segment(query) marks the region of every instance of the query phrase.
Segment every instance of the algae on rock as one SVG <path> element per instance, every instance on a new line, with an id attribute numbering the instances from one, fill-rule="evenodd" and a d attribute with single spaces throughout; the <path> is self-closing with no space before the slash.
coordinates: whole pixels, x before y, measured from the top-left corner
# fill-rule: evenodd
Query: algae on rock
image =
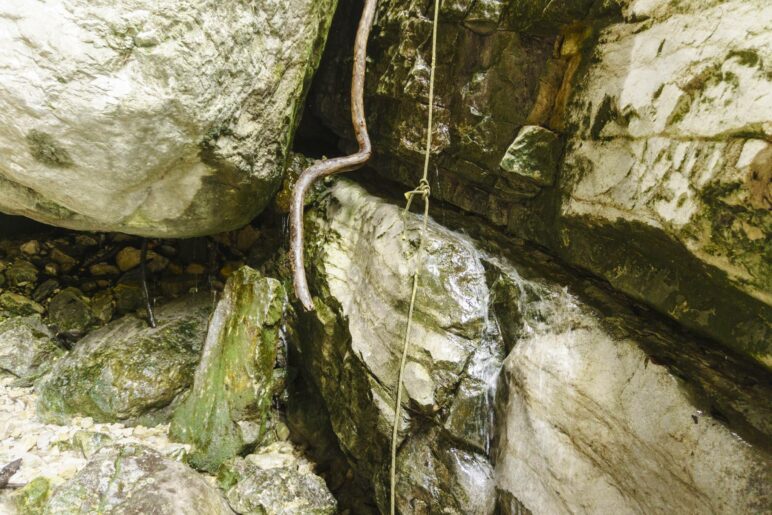
<path id="1" fill-rule="evenodd" d="M 50 330 L 43 324 L 39 315 L 22 317 L 13 317 L 4 320 L 0 317 L 0 370 L 8 372 L 18 377 L 23 384 L 29 384 L 40 376 L 52 366 L 56 359 L 63 355 L 64 351 L 54 340 Z"/>
<path id="2" fill-rule="evenodd" d="M 139 445 L 120 445 L 103 449 L 97 453 L 91 461 L 70 480 L 57 488 L 45 506 L 43 513 L 49 515 L 90 513 L 121 514 L 144 514 L 171 515 L 186 514 L 229 515 L 233 513 L 217 489 L 209 485 L 205 479 L 183 464 L 166 458 L 155 450 Z"/>
<path id="3" fill-rule="evenodd" d="M 236 271 L 228 280 L 222 297 L 213 314 L 202 356 L 190 393 L 174 411 L 170 429 L 170 437 L 194 445 L 188 461 L 197 468 L 214 472 L 220 464 L 243 451 L 245 447 L 259 441 L 264 435 L 274 392 L 274 369 L 276 362 L 284 310 L 287 302 L 283 286 L 277 280 L 263 277 L 257 272 L 246 266 Z"/>
<path id="4" fill-rule="evenodd" d="M 164 420 L 168 415 L 168 406 L 191 385 L 195 368 L 203 345 L 212 301 L 208 295 L 194 295 L 175 300 L 157 309 L 158 327 L 149 328 L 145 320 L 134 315 L 127 315 L 88 335 L 80 341 L 70 353 L 58 361 L 49 374 L 43 377 L 37 385 L 38 398 L 37 411 L 45 421 L 63 422 L 73 415 L 87 415 L 102 423 L 122 420 L 137 421 L 141 419 L 148 424 Z"/>

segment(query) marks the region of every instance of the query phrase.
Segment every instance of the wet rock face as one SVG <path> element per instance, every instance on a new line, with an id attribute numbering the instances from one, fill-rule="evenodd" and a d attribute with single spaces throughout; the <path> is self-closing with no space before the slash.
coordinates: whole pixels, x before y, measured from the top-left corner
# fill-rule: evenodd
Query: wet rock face
<path id="1" fill-rule="evenodd" d="M 195 467 L 213 472 L 227 459 L 241 453 L 246 447 L 260 442 L 266 431 L 267 421 L 274 393 L 274 374 L 280 342 L 279 333 L 287 300 L 282 284 L 274 279 L 265 278 L 249 267 L 242 267 L 231 276 L 211 320 L 192 389 L 180 406 L 175 409 L 170 428 L 170 436 L 174 439 L 194 445 L 188 461 Z"/>
<path id="2" fill-rule="evenodd" d="M 569 294 L 536 286 L 543 301 L 537 317 L 523 312 L 522 321 L 527 329 L 505 361 L 501 388 L 507 393 L 499 405 L 499 445 L 497 449 L 496 473 L 498 488 L 535 513 L 579 512 L 584 513 L 721 512 L 755 512 L 768 510 L 772 504 L 768 489 L 772 459 L 767 445 L 751 446 L 705 410 L 705 405 L 695 400 L 687 385 L 663 365 L 657 364 L 639 347 L 644 340 L 622 326 L 610 331 L 593 311 Z M 769 441 L 770 402 L 755 400 L 749 421 Z M 687 374 L 710 374 L 704 368 L 693 365 Z M 688 355 L 694 350 L 688 346 L 677 348 L 679 354 Z M 677 340 L 666 343 L 675 347 Z"/>
<path id="3" fill-rule="evenodd" d="M 3 91 L 0 104 L 4 117 L 0 135 L 3 163 L 0 167 L 0 210 L 65 227 L 178 237 L 213 233 L 240 227 L 262 210 L 281 181 L 285 160 L 306 84 L 319 59 L 336 0 L 268 0 L 235 4 L 210 1 L 194 3 L 170 0 L 98 4 L 82 0 L 59 5 L 19 1 L 5 2 L 0 11 L 0 45 L 7 50 L 0 62 Z"/>
<path id="4" fill-rule="evenodd" d="M 409 358 L 405 374 L 405 403 L 399 438 L 397 498 L 401 513 L 427 513 L 446 508 L 455 513 L 576 512 L 644 513 L 694 505 L 718 513 L 739 505 L 745 511 L 767 510 L 772 502 L 763 486 L 769 483 L 772 397 L 764 369 L 677 333 L 654 317 L 641 318 L 626 302 L 543 258 L 526 258 L 520 249 L 508 250 L 490 231 L 464 236 L 431 222 Z M 320 391 L 335 435 L 355 472 L 370 481 L 381 511 L 388 506 L 387 467 L 397 369 L 405 323 L 418 217 L 409 214 L 405 230 L 400 207 L 368 194 L 362 187 L 338 180 L 308 218 L 308 253 L 317 312 L 300 320 L 299 353 L 306 375 Z"/>
<path id="5" fill-rule="evenodd" d="M 44 420 L 64 421 L 74 414 L 88 415 L 98 421 L 107 422 L 122 420 L 136 421 L 144 417 L 149 421 L 168 417 L 167 407 L 177 396 L 191 385 L 195 368 L 203 346 L 212 300 L 207 294 L 181 298 L 157 309 L 158 326 L 154 329 L 149 327 L 144 319 L 129 315 L 91 333 L 79 342 L 71 352 L 57 362 L 51 373 L 42 379 L 36 387 L 39 394 L 38 413 Z"/>
<path id="6" fill-rule="evenodd" d="M 239 457 L 233 458 L 224 463 L 218 472 L 218 484 L 224 492 L 230 506 L 236 513 L 243 514 L 288 515 L 333 515 L 338 513 L 336 501 L 321 478 L 313 473 L 311 464 L 303 458 L 288 443 L 278 443 L 261 449 L 256 453 L 243 458 Z"/>
<path id="7" fill-rule="evenodd" d="M 388 511 L 388 450 L 394 415 L 395 390 L 410 295 L 410 279 L 419 224 L 412 216 L 405 228 L 398 208 L 368 195 L 359 187 L 341 180 L 310 219 L 308 247 L 314 288 L 322 294 L 316 299 L 317 314 L 305 317 L 299 343 L 303 364 L 324 397 L 334 431 L 357 472 L 372 482 L 380 509 Z M 399 478 L 399 511 L 409 514 L 416 503 L 431 506 L 454 506 L 466 513 L 491 513 L 490 499 L 477 493 L 492 489 L 492 468 L 486 457 L 491 429 L 490 383 L 503 357 L 503 342 L 488 317 L 486 272 L 468 241 L 434 224 L 428 234 L 425 257 L 421 262 L 421 289 L 417 298 L 415 321 L 404 378 L 405 393 L 400 438 L 399 467 L 413 471 Z M 420 453 L 441 454 L 436 459 L 447 471 L 441 478 L 436 475 L 441 465 L 418 466 Z M 458 454 L 477 465 L 472 468 L 453 464 Z"/>
<path id="8" fill-rule="evenodd" d="M 210 513 L 214 515 L 233 514 L 217 489 L 207 483 L 203 477 L 181 463 L 166 458 L 152 449 L 138 445 L 123 445 L 103 449 L 71 480 L 57 488 L 45 506 L 43 513 L 48 514 L 96 512 L 104 513 L 125 514 L 156 513 L 162 515 L 176 515 L 182 513 Z"/>
<path id="9" fill-rule="evenodd" d="M 772 40 L 766 27 L 772 22 L 772 10 L 764 0 L 725 2 L 686 1 L 677 3 L 656 0 L 629 2 L 537 1 L 443 2 L 439 44 L 432 196 L 477 213 L 517 235 L 547 247 L 567 261 L 588 270 L 686 326 L 769 365 L 772 292 L 769 248 L 770 230 L 770 127 L 772 101 L 766 93 L 772 86 L 764 64 L 772 61 Z M 420 176 L 428 91 L 431 2 L 380 2 L 378 28 L 371 42 L 366 105 L 377 154 L 371 163 L 380 175 L 413 188 Z M 349 145 L 349 139 L 342 82 L 345 54 L 330 52 L 323 61 L 312 95 L 316 112 Z M 524 137 L 529 129 L 555 135 L 552 141 Z M 553 146 L 551 159 L 533 159 L 544 146 Z"/>
<path id="10" fill-rule="evenodd" d="M 499 174 L 499 163 L 523 124 L 543 124 L 551 115 L 553 99 L 545 97 L 546 90 L 557 91 L 565 62 L 552 58 L 555 35 L 535 30 L 526 37 L 517 32 L 521 28 L 552 27 L 582 14 L 582 1 L 557 2 L 545 12 L 547 1 L 511 2 L 495 0 L 477 2 L 459 1 L 443 2 L 440 15 L 437 70 L 434 150 L 440 159 L 435 164 L 444 176 L 452 176 L 454 181 L 442 184 L 440 197 L 473 205 L 472 193 L 455 192 L 452 184 L 462 180 L 483 188 L 491 188 L 507 174 Z M 367 51 L 373 60 L 368 68 L 367 91 L 367 110 L 371 133 L 379 149 L 372 162 L 391 177 L 412 185 L 417 182 L 423 161 L 431 56 L 431 2 L 388 0 L 379 3 L 375 30 Z M 340 72 L 346 65 L 348 42 L 345 28 L 332 31 L 331 47 L 340 51 L 326 54 L 312 92 L 316 112 L 341 135 L 348 135 L 350 131 L 346 115 L 346 74 Z M 356 2 L 345 1 L 341 3 L 341 12 L 356 12 Z M 526 196 L 532 196 L 532 185 L 525 179 L 515 190 L 523 189 Z"/>

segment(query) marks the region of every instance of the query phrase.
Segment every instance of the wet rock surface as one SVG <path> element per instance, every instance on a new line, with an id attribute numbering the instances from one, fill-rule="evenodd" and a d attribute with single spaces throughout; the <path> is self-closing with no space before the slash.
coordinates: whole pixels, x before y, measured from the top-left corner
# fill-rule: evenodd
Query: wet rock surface
<path id="1" fill-rule="evenodd" d="M 246 447 L 260 442 L 266 436 L 269 414 L 275 392 L 283 389 L 283 384 L 277 385 L 274 372 L 281 343 L 279 334 L 287 301 L 283 286 L 275 279 L 265 278 L 249 267 L 242 267 L 231 276 L 211 319 L 202 354 L 190 392 L 173 413 L 170 434 L 173 439 L 193 444 L 193 449 L 188 461 L 195 467 L 213 472 L 226 460 L 242 453 Z"/>
<path id="2" fill-rule="evenodd" d="M 178 395 L 190 387 L 205 339 L 212 300 L 209 295 L 199 294 L 174 301 L 157 309 L 158 327 L 150 328 L 144 319 L 129 315 L 93 332 L 78 342 L 72 351 L 58 361 L 50 373 L 37 384 L 39 396 L 38 408 L 39 415 L 49 421 L 63 421 L 75 414 L 88 415 L 101 422 L 136 421 L 143 418 L 163 420 L 169 416 L 168 408 Z"/>
<path id="3" fill-rule="evenodd" d="M 494 235 L 482 232 L 472 239 L 430 223 L 425 261 L 424 296 L 419 295 L 413 344 L 405 377 L 406 413 L 401 423 L 397 495 L 402 513 L 421 513 L 448 507 L 459 513 L 493 513 L 494 509 L 521 505 L 535 512 L 606 510 L 637 513 L 695 502 L 717 512 L 732 504 L 755 510 L 772 502 L 759 485 L 768 483 L 772 411 L 765 370 L 716 350 L 707 353 L 693 337 L 680 335 L 660 322 L 643 322 L 631 309 L 593 284 L 571 276 L 544 257 L 545 263 L 525 259 L 512 263 Z M 313 271 L 317 314 L 304 322 L 303 331 L 311 337 L 300 345 L 300 354 L 327 407 L 332 428 L 355 471 L 371 480 L 376 499 L 384 510 L 388 446 L 398 352 L 404 334 L 382 320 L 406 320 L 410 268 L 395 256 L 411 256 L 411 228 L 419 225 L 416 215 L 408 215 L 407 239 L 403 240 L 400 208 L 371 195 L 354 184 L 338 180 L 310 218 Z M 449 394 L 442 391 L 443 372 L 453 364 L 453 351 L 467 334 L 476 337 Z M 442 326 L 442 314 L 456 313 L 452 320 L 467 322 Z M 458 258 L 465 266 L 452 267 L 442 256 Z M 673 480 L 684 486 L 684 493 L 669 487 Z M 433 309 L 440 298 L 444 304 L 439 316 Z M 464 304 L 450 303 L 457 291 Z M 386 253 L 378 245 L 401 247 Z M 646 488 L 633 487 L 645 477 Z"/>
<path id="4" fill-rule="evenodd" d="M 765 2 L 694 2 L 670 10 L 664 2 L 634 2 L 624 10 L 631 22 L 611 25 L 599 33 L 593 56 L 568 108 L 569 124 L 574 128 L 568 142 L 560 186 L 564 198 L 560 211 L 565 256 L 608 280 L 618 289 L 646 301 L 674 318 L 770 365 L 769 327 L 772 320 L 772 274 L 767 243 L 772 222 L 768 196 L 772 98 L 768 93 L 772 79 L 760 63 L 771 60 L 772 35 L 760 28 L 772 22 L 772 8 Z M 633 245 L 619 245 L 626 236 Z"/>
<path id="5" fill-rule="evenodd" d="M 743 2 L 659 1 L 495 2 L 445 2 L 440 13 L 432 196 L 486 218 L 511 233 L 550 249 L 563 259 L 609 281 L 614 287 L 692 329 L 768 365 L 772 304 L 769 262 L 769 163 L 770 75 L 764 71 L 772 44 L 768 31 L 772 10 L 764 1 Z M 430 54 L 431 2 L 385 2 L 379 5 L 378 29 L 371 45 L 366 105 L 377 153 L 371 165 L 382 178 L 413 188 L 420 177 L 426 115 Z M 346 43 L 352 35 L 336 29 L 311 93 L 313 113 L 338 135 L 343 149 L 352 145 L 343 93 Z M 552 159 L 533 160 L 543 142 L 519 138 L 528 127 L 554 135 Z M 342 2 L 341 21 L 357 13 L 352 3 Z"/>
<path id="6" fill-rule="evenodd" d="M 308 253 L 313 267 L 312 282 L 319 295 L 315 300 L 316 313 L 301 319 L 300 353 L 304 368 L 324 398 L 334 431 L 357 473 L 371 481 L 381 511 L 388 508 L 388 450 L 394 415 L 394 392 L 399 366 L 413 259 L 419 222 L 412 217 L 405 228 L 398 209 L 364 193 L 359 186 L 340 180 L 309 221 Z M 488 294 L 484 268 L 467 240 L 432 224 L 421 266 L 422 276 L 416 307 L 416 321 L 404 379 L 405 394 L 399 461 L 406 468 L 414 469 L 414 456 L 406 450 L 425 432 L 433 432 L 432 444 L 454 453 L 461 447 L 470 459 L 479 463 L 479 468 L 453 468 L 451 481 L 438 481 L 432 467 L 400 479 L 400 511 L 409 513 L 418 498 L 408 491 L 430 481 L 437 488 L 425 490 L 422 501 L 437 508 L 456 496 L 469 513 L 489 513 L 489 500 L 458 488 L 459 484 L 480 486 L 491 485 L 492 469 L 486 457 L 490 429 L 488 416 L 463 423 L 454 422 L 488 409 L 489 379 L 493 379 L 503 357 L 503 342 L 489 319 L 486 301 Z M 459 394 L 462 382 L 467 387 Z"/>
<path id="7" fill-rule="evenodd" d="M 97 5 L 84 0 L 53 6 L 16 1 L 5 4 L 0 12 L 0 40 L 8 52 L 0 65 L 2 80 L 0 144 L 5 159 L 0 167 L 0 209 L 55 225 L 85 230 L 107 230 L 157 236 L 179 237 L 217 233 L 244 225 L 267 205 L 282 177 L 287 154 L 307 83 L 319 60 L 336 2 L 332 0 L 284 0 L 237 4 L 207 2 L 195 4 L 170 0 Z"/>

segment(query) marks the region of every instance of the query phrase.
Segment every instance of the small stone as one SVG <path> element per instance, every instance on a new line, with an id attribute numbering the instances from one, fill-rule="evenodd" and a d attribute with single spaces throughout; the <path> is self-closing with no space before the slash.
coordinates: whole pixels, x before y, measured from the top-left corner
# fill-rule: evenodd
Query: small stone
<path id="1" fill-rule="evenodd" d="M 89 270 L 92 276 L 111 276 L 118 275 L 120 272 L 119 268 L 113 265 L 106 263 L 102 262 L 90 266 Z"/>
<path id="2" fill-rule="evenodd" d="M 54 277 L 58 275 L 59 273 L 59 268 L 57 264 L 55 263 L 46 263 L 44 267 L 44 273 L 50 276 Z"/>
<path id="3" fill-rule="evenodd" d="M 149 251 L 147 255 L 147 270 L 152 273 L 159 272 L 165 269 L 169 265 L 169 260 L 153 251 Z"/>
<path id="4" fill-rule="evenodd" d="M 25 254 L 29 256 L 34 256 L 40 253 L 40 243 L 36 240 L 30 240 L 20 246 L 20 251 Z"/>
<path id="5" fill-rule="evenodd" d="M 112 293 L 109 291 L 100 291 L 93 296 L 91 300 L 91 310 L 94 317 L 102 323 L 107 323 L 112 319 L 115 311 L 115 302 Z"/>
<path id="6" fill-rule="evenodd" d="M 220 487 L 224 490 L 231 508 L 240 513 L 302 514 L 311 513 L 321 515 L 337 513 L 337 503 L 322 479 L 311 472 L 309 467 L 304 466 L 305 460 L 284 449 L 287 444 L 276 444 L 263 449 L 258 453 L 249 456 L 245 459 L 237 457 L 226 462 L 218 471 L 217 478 Z"/>
<path id="7" fill-rule="evenodd" d="M 45 300 L 53 294 L 59 287 L 59 282 L 54 279 L 48 279 L 40 284 L 34 291 L 32 295 L 33 300 L 37 302 L 41 302 Z"/>
<path id="8" fill-rule="evenodd" d="M 205 273 L 207 269 L 202 265 L 198 263 L 191 263 L 186 267 L 185 272 L 192 275 L 201 275 Z"/>
<path id="9" fill-rule="evenodd" d="M 6 277 L 10 285 L 19 287 L 21 286 L 34 284 L 37 280 L 38 276 L 38 270 L 31 262 L 24 260 L 16 260 L 5 272 Z"/>
<path id="10" fill-rule="evenodd" d="M 132 312 L 144 306 L 144 295 L 140 286 L 136 284 L 121 283 L 114 287 L 112 291 L 115 299 L 115 305 L 118 313 L 123 314 Z"/>
<path id="11" fill-rule="evenodd" d="M 434 383 L 430 374 L 423 366 L 416 362 L 410 361 L 405 366 L 403 383 L 410 399 L 422 408 L 430 410 L 434 404 Z"/>
<path id="12" fill-rule="evenodd" d="M 132 247 L 124 247 L 116 256 L 116 263 L 119 269 L 124 272 L 132 269 L 138 266 L 141 261 L 141 252 L 139 249 Z"/>
<path id="13" fill-rule="evenodd" d="M 524 126 L 508 149 L 500 164 L 500 168 L 508 173 L 503 177 L 514 186 L 524 178 L 541 186 L 550 186 L 554 184 L 561 149 L 561 145 L 558 135 L 547 129 L 539 126 Z"/>
<path id="14" fill-rule="evenodd" d="M 162 244 L 155 248 L 157 252 L 166 257 L 169 258 L 173 257 L 177 255 L 177 250 L 174 246 L 167 244 Z"/>
<path id="15" fill-rule="evenodd" d="M 73 447 L 81 452 L 84 458 L 89 459 L 102 448 L 113 443 L 113 439 L 107 434 L 99 432 L 84 430 L 79 430 L 72 436 L 71 443 Z M 89 416 L 87 420 L 91 420 Z"/>
<path id="16" fill-rule="evenodd" d="M 67 287 L 52 298 L 49 304 L 49 311 L 48 315 L 49 319 L 57 328 L 62 333 L 78 335 L 83 334 L 93 320 L 88 300 L 79 289 L 72 287 Z"/>
<path id="17" fill-rule="evenodd" d="M 228 261 L 220 270 L 220 274 L 223 278 L 227 279 L 237 270 L 243 266 L 243 262 Z"/>
<path id="18" fill-rule="evenodd" d="M 79 245 L 86 247 L 92 247 L 98 245 L 98 240 L 91 236 L 80 234 L 75 237 L 75 242 Z"/>
<path id="19" fill-rule="evenodd" d="M 36 445 L 37 449 L 43 451 L 47 451 L 50 445 L 51 438 L 50 434 L 42 434 L 37 438 Z"/>
<path id="20" fill-rule="evenodd" d="M 11 292 L 5 292 L 0 295 L 0 313 L 4 312 L 6 314 L 20 316 L 25 316 L 44 313 L 45 309 L 38 303 L 22 295 Z"/>
<path id="21" fill-rule="evenodd" d="M 44 507 L 53 490 L 51 483 L 47 478 L 41 477 L 36 477 L 22 488 L 12 494 L 12 500 L 17 510 L 21 514 L 34 514 L 43 513 Z"/>
<path id="22" fill-rule="evenodd" d="M 50 331 L 42 322 L 39 314 L 33 316 L 15 317 L 0 321 L 0 369 L 10 373 L 17 377 L 23 385 L 30 385 L 36 379 L 50 369 L 53 364 L 64 352 L 54 340 Z"/>
<path id="23" fill-rule="evenodd" d="M 62 271 L 67 272 L 71 271 L 77 264 L 77 260 L 57 248 L 54 248 L 51 253 L 51 257 L 56 263 L 60 265 Z"/>
<path id="24" fill-rule="evenodd" d="M 247 225 L 238 231 L 236 238 L 236 248 L 243 252 L 248 251 L 258 240 L 261 234 L 251 225 Z"/>

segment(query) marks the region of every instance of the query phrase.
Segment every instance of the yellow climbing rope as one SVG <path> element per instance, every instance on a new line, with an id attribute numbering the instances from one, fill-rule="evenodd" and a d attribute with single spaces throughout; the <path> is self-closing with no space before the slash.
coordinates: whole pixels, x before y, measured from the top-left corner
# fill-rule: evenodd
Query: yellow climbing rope
<path id="1" fill-rule="evenodd" d="M 420 196 L 424 203 L 423 219 L 419 239 L 418 247 L 415 257 L 416 265 L 413 272 L 412 288 L 407 321 L 396 387 L 396 398 L 391 445 L 390 490 L 390 515 L 396 515 L 396 466 L 397 444 L 401 411 L 403 377 L 409 346 L 415 305 L 419 282 L 419 269 L 418 264 L 424 249 L 424 243 L 428 222 L 429 203 L 431 192 L 428 177 L 432 140 L 435 71 L 438 24 L 440 5 L 440 0 L 434 0 L 434 15 L 432 27 L 432 39 L 427 132 L 424 159 L 423 174 L 418 186 L 413 190 L 405 193 L 406 203 L 403 218 L 405 222 L 413 200 L 416 196 Z"/>

